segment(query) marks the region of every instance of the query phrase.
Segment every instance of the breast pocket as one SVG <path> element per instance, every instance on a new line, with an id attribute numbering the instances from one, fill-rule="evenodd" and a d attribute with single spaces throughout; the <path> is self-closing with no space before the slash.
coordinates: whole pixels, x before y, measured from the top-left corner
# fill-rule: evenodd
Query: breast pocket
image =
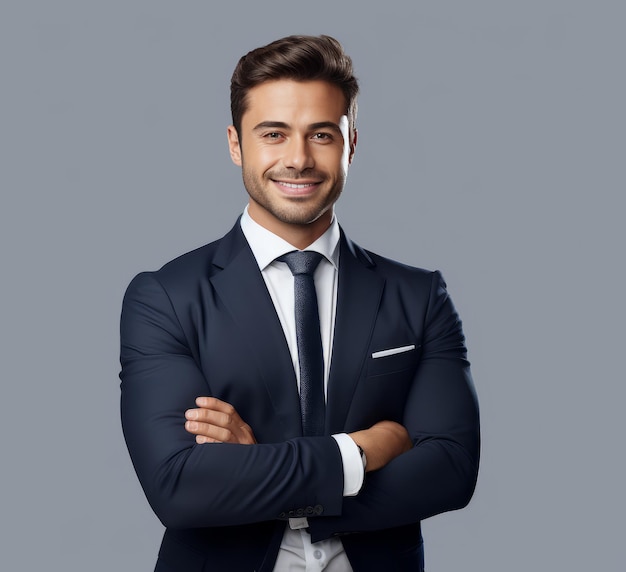
<path id="1" fill-rule="evenodd" d="M 376 349 L 373 354 L 381 357 L 369 357 L 365 372 L 365 376 L 359 385 L 354 397 L 351 411 L 353 415 L 349 420 L 348 426 L 360 429 L 370 427 L 378 421 L 387 420 L 402 422 L 403 415 L 408 393 L 410 389 L 419 363 L 420 347 L 416 346 L 403 352 L 389 354 L 385 353 L 379 354 Z"/>
<path id="2" fill-rule="evenodd" d="M 403 347 L 381 350 L 373 352 L 369 360 L 366 376 L 369 378 L 379 376 L 388 376 L 396 373 L 414 369 L 416 367 L 420 354 L 421 346 L 408 345 Z"/>

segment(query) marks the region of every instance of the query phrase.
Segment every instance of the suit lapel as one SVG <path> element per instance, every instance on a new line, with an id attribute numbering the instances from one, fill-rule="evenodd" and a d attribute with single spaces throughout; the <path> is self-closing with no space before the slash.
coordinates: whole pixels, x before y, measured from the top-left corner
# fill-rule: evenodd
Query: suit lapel
<path id="1" fill-rule="evenodd" d="M 237 222 L 234 229 L 222 239 L 213 263 L 223 269 L 210 279 L 217 293 L 241 331 L 241 340 L 236 340 L 241 347 L 241 360 L 251 359 L 266 387 L 278 419 L 282 424 L 286 439 L 302 435 L 299 398 L 296 379 L 289 351 L 281 325 L 254 256 Z"/>
<path id="2" fill-rule="evenodd" d="M 252 360 L 264 383 L 286 438 L 302 435 L 299 398 L 294 370 L 284 333 L 266 286 L 253 255 L 238 224 L 223 238 L 213 264 L 220 268 L 210 279 L 217 293 L 241 331 L 242 359 Z M 365 363 L 384 285 L 384 279 L 373 271 L 374 264 L 368 255 L 341 233 L 341 237 L 337 302 L 333 348 L 327 393 L 326 434 L 342 432 L 352 399 Z"/>
<path id="3" fill-rule="evenodd" d="M 338 294 L 332 357 L 327 393 L 326 432 L 331 434 L 342 432 L 355 389 L 360 378 L 362 369 L 367 359 L 367 355 L 384 285 L 384 279 L 373 271 L 374 264 L 366 253 L 347 239 L 342 231 L 339 271 Z"/>

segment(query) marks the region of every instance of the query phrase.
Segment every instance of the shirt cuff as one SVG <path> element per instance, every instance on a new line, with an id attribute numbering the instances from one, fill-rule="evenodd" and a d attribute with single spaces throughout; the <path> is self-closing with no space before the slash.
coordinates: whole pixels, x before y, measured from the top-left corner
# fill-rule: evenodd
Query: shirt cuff
<path id="1" fill-rule="evenodd" d="M 354 440 L 345 433 L 331 435 L 336 441 L 339 448 L 342 460 L 344 481 L 343 496 L 356 496 L 363 485 L 365 473 L 359 449 Z"/>

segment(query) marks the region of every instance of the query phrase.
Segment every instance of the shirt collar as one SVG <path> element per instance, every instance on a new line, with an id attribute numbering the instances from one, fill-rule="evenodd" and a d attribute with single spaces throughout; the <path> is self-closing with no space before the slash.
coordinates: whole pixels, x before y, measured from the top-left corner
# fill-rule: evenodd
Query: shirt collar
<path id="1" fill-rule="evenodd" d="M 260 225 L 249 216 L 247 205 L 240 219 L 241 228 L 246 239 L 249 244 L 261 271 L 271 264 L 278 257 L 295 250 L 294 246 Z M 316 241 L 303 250 L 321 253 L 336 269 L 338 265 L 340 229 L 334 213 L 330 226 Z"/>

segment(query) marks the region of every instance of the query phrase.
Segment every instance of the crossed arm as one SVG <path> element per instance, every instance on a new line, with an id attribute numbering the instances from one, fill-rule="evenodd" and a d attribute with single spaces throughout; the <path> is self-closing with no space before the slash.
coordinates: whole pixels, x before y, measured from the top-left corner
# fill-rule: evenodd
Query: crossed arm
<path id="1" fill-rule="evenodd" d="M 443 290 L 433 290 L 422 348 L 421 361 L 406 399 L 401 425 L 386 421 L 348 435 L 365 450 L 371 474 L 357 497 L 342 497 L 341 455 L 333 437 L 299 437 L 282 442 L 266 439 L 256 445 L 255 433 L 265 429 L 248 425 L 232 405 L 211 397 L 199 397 L 194 409 L 188 407 L 196 397 L 206 395 L 207 381 L 190 351 L 165 289 L 150 275 L 141 275 L 128 289 L 122 319 L 122 422 L 129 451 L 141 483 L 153 509 L 166 526 L 185 528 L 233 525 L 277 519 L 284 510 L 311 505 L 323 506 L 324 514 L 310 523 L 314 542 L 338 533 L 388 528 L 413 523 L 434 514 L 464 506 L 472 495 L 477 473 L 479 445 L 478 414 L 458 319 Z"/>
<path id="2" fill-rule="evenodd" d="M 185 430 L 194 435 L 198 444 L 213 443 L 230 443 L 252 445 L 257 443 L 252 429 L 239 415 L 231 404 L 213 397 L 197 397 L 196 402 L 197 408 L 188 409 L 185 414 Z M 396 457 L 407 451 L 413 446 L 407 431 L 402 425 L 392 421 L 380 421 L 367 430 L 358 431 L 348 435 L 364 450 L 367 460 L 366 471 L 374 471 L 381 468 Z"/>

